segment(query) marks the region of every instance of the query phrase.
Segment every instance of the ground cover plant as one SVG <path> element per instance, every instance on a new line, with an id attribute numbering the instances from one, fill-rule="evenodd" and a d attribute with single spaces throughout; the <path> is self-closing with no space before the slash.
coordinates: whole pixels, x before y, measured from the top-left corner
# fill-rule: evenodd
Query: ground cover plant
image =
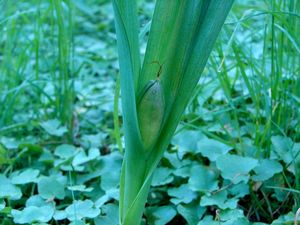
<path id="1" fill-rule="evenodd" d="M 124 132 L 121 106 L 118 95 L 119 75 L 113 8 L 110 1 L 52 0 L 7 1 L 1 0 L 0 5 L 0 123 L 0 224 L 100 224 L 115 225 L 119 223 L 119 180 L 122 162 L 124 158 Z M 176 224 L 189 224 L 193 225 L 218 224 L 297 224 L 296 213 L 300 206 L 300 171 L 300 110 L 300 42 L 299 38 L 300 2 L 292 0 L 285 1 L 279 0 L 246 1 L 236 0 L 219 36 L 207 64 L 178 127 L 153 176 L 142 223 L 151 225 Z M 146 49 L 154 8 L 154 1 L 138 1 L 138 14 L 140 32 L 138 36 L 143 60 Z M 156 73 L 166 73 L 166 62 L 148 63 Z"/>

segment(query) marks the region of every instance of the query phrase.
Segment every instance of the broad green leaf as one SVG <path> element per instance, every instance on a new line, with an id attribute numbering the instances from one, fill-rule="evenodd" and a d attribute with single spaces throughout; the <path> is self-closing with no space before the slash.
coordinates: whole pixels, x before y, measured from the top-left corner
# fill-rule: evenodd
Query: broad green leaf
<path id="1" fill-rule="evenodd" d="M 28 168 L 30 169 L 27 169 L 22 172 L 14 174 L 11 178 L 11 182 L 14 184 L 19 184 L 36 183 L 37 181 L 37 177 L 39 176 L 40 172 L 39 170 Z"/>
<path id="2" fill-rule="evenodd" d="M 233 209 L 237 207 L 237 205 L 238 199 L 232 198 L 228 198 L 228 192 L 225 190 L 221 191 L 220 191 L 214 194 L 208 195 L 206 195 L 201 198 L 200 205 L 204 207 L 205 206 L 213 206 L 213 205 L 217 206 L 221 209 Z"/>
<path id="3" fill-rule="evenodd" d="M 197 149 L 198 141 L 203 139 L 204 137 L 205 136 L 198 131 L 194 131 L 184 130 L 176 134 L 172 139 L 172 144 L 178 147 L 178 149 L 179 157 L 182 158 L 185 154 L 190 152 L 193 153 L 197 151 Z"/>
<path id="4" fill-rule="evenodd" d="M 189 186 L 191 190 L 196 191 L 206 192 L 210 192 L 214 191 L 218 189 L 218 185 L 217 174 L 211 169 L 210 168 L 199 165 L 195 165 L 191 167 L 190 177 L 188 181 L 188 186 Z"/>
<path id="5" fill-rule="evenodd" d="M 272 157 L 283 161 L 288 164 L 293 161 L 292 147 L 293 143 L 291 139 L 287 137 L 279 136 L 274 136 L 271 138 L 272 142 Z"/>
<path id="6" fill-rule="evenodd" d="M 88 154 L 87 155 L 83 149 L 82 149 L 76 154 L 72 162 L 72 165 L 76 167 L 77 166 L 81 165 L 97 158 L 100 154 L 99 149 L 95 148 L 92 148 L 88 150 Z"/>
<path id="7" fill-rule="evenodd" d="M 190 203 L 192 204 L 185 205 L 181 205 L 181 204 L 177 206 L 177 210 L 180 215 L 182 215 L 187 222 L 187 224 L 192 225 L 197 225 L 199 218 L 201 218 L 205 212 L 207 210 L 204 208 L 199 206 L 199 204 L 195 203 Z"/>
<path id="8" fill-rule="evenodd" d="M 255 181 L 264 181 L 274 176 L 274 174 L 282 172 L 283 168 L 280 163 L 274 160 L 265 159 L 260 161 L 258 166 L 254 168 L 254 172 L 257 174 L 252 177 L 252 179 Z"/>
<path id="9" fill-rule="evenodd" d="M 107 191 L 105 191 L 107 192 L 95 201 L 95 207 L 98 208 L 102 207 L 103 205 L 113 199 L 118 201 L 119 199 L 119 190 L 117 189 L 111 189 Z"/>
<path id="10" fill-rule="evenodd" d="M 119 186 L 120 170 L 120 164 L 119 167 L 115 167 L 111 172 L 103 174 L 101 178 L 101 185 L 100 183 L 101 188 L 105 191 L 109 191 L 109 190 L 117 188 L 118 184 Z"/>
<path id="11" fill-rule="evenodd" d="M 238 209 L 231 209 L 229 210 L 225 210 L 220 212 L 220 216 L 219 214 L 221 220 L 223 221 L 227 221 L 239 218 L 244 218 L 244 215 L 242 210 Z"/>
<path id="12" fill-rule="evenodd" d="M 249 221 L 245 218 L 234 218 L 234 219 L 227 221 L 223 223 L 220 224 L 224 225 L 250 225 Z"/>
<path id="13" fill-rule="evenodd" d="M 158 225 L 164 225 L 166 224 L 173 219 L 176 215 L 176 211 L 173 207 L 169 206 L 162 206 L 160 207 L 152 207 L 147 208 L 145 213 L 149 224 Z"/>
<path id="14" fill-rule="evenodd" d="M 216 161 L 216 160 L 219 156 L 224 155 L 230 151 L 233 148 L 220 142 L 212 139 L 206 138 L 204 138 L 200 140 L 197 145 L 197 152 L 201 153 L 202 155 L 206 157 L 211 161 Z"/>
<path id="15" fill-rule="evenodd" d="M 72 157 L 77 153 L 76 149 L 77 148 L 72 145 L 64 144 L 57 146 L 54 153 L 55 155 L 63 159 L 68 159 Z"/>
<path id="16" fill-rule="evenodd" d="M 106 204 L 108 205 L 104 205 L 101 209 L 101 213 L 102 212 L 100 216 L 93 221 L 95 221 L 95 225 L 114 225 L 118 224 L 119 220 L 118 215 L 118 206 L 114 204 Z"/>
<path id="17" fill-rule="evenodd" d="M 239 183 L 241 181 L 248 181 L 249 177 L 249 172 L 253 169 L 258 165 L 258 161 L 256 159 L 248 157 L 243 157 L 236 155 L 230 155 L 229 154 L 218 157 L 216 163 L 217 167 L 221 172 L 222 177 L 229 180 L 235 184 Z"/>
<path id="18" fill-rule="evenodd" d="M 54 205 L 53 204 L 53 202 L 46 202 L 48 201 L 44 199 L 39 195 L 33 195 L 29 197 L 26 202 L 26 207 L 33 206 L 39 207 L 44 206 Z"/>
<path id="19" fill-rule="evenodd" d="M 162 167 L 156 169 L 153 175 L 152 184 L 152 186 L 158 186 L 167 184 L 172 182 L 174 178 L 173 178 L 172 174 L 172 170 L 168 168 Z"/>
<path id="20" fill-rule="evenodd" d="M 228 190 L 230 194 L 236 198 L 242 198 L 247 195 L 250 194 L 249 185 L 249 184 L 244 182 L 240 182 L 240 183 L 234 185 Z"/>
<path id="21" fill-rule="evenodd" d="M 176 169 L 174 172 L 173 170 L 173 174 L 179 177 L 186 178 L 190 176 L 190 167 L 191 167 L 189 164 L 188 166 L 184 166 L 179 168 L 180 169 Z"/>
<path id="22" fill-rule="evenodd" d="M 99 132 L 101 133 L 99 133 L 94 135 L 84 135 L 82 136 L 82 140 L 84 143 L 87 142 L 87 148 L 97 148 L 101 147 L 102 143 L 102 142 L 105 138 L 108 135 L 104 133 Z"/>
<path id="23" fill-rule="evenodd" d="M 300 143 L 293 143 L 292 139 L 291 138 L 280 136 L 274 136 L 271 138 L 272 142 L 272 147 L 271 158 L 275 159 L 282 160 L 288 165 L 289 165 L 288 170 L 294 174 L 296 173 L 295 166 L 296 165 L 300 162 L 300 153 L 299 155 L 300 149 Z"/>
<path id="24" fill-rule="evenodd" d="M 73 221 L 69 224 L 72 225 L 90 225 L 81 220 L 76 220 L 74 221 Z"/>
<path id="25" fill-rule="evenodd" d="M 38 192 L 42 198 L 43 197 L 45 199 L 51 199 L 53 198 L 64 199 L 65 195 L 65 192 L 64 185 L 57 180 L 56 178 L 52 177 L 42 177 L 38 182 Z"/>
<path id="26" fill-rule="evenodd" d="M 29 206 L 23 209 L 22 211 L 13 209 L 11 212 L 12 215 L 15 223 L 24 224 L 26 224 L 36 222 L 46 222 L 50 221 L 54 214 L 54 211 L 55 209 L 53 205 L 49 205 L 45 206 L 38 206 L 40 207 L 34 206 Z"/>
<path id="27" fill-rule="evenodd" d="M 51 135 L 60 137 L 61 136 L 65 133 L 67 132 L 67 128 L 65 126 L 61 126 L 61 122 L 56 119 L 52 119 L 54 120 L 43 121 L 45 122 L 40 123 L 41 127 L 49 134 Z"/>
<path id="28" fill-rule="evenodd" d="M 100 213 L 100 210 L 94 207 L 94 203 L 90 200 L 83 200 L 85 201 L 79 200 L 77 200 L 72 203 L 74 204 L 69 205 L 65 210 L 67 214 L 67 218 L 71 221 L 78 220 L 80 220 L 84 218 L 93 218 L 97 217 Z"/>
<path id="29" fill-rule="evenodd" d="M 289 213 L 285 215 L 282 215 L 277 219 L 272 222 L 271 225 L 276 225 L 289 224 L 293 224 L 295 219 L 295 214 L 292 212 Z M 298 224 L 300 221 L 300 219 L 298 219 Z"/>
<path id="30" fill-rule="evenodd" d="M 220 222 L 219 221 L 215 221 L 212 216 L 206 216 L 196 225 L 220 225 Z"/>
<path id="31" fill-rule="evenodd" d="M 13 184 L 12 184 L 11 180 L 10 180 L 4 176 L 5 175 L 0 174 L 0 198 L 8 198 L 12 200 L 17 200 L 21 198 L 22 197 L 22 193 L 20 188 Z"/>
<path id="32" fill-rule="evenodd" d="M 2 143 L 5 148 L 10 149 L 17 149 L 19 145 L 19 143 L 15 138 L 7 137 L 4 136 L 0 138 L 0 143 Z"/>
<path id="33" fill-rule="evenodd" d="M 194 192 L 190 189 L 189 188 L 187 184 L 183 184 L 177 188 L 169 188 L 167 192 L 170 197 L 172 197 L 170 200 L 173 204 L 178 205 L 179 203 L 183 203 L 187 204 L 193 201 L 197 196 L 195 192 Z"/>
<path id="34" fill-rule="evenodd" d="M 53 216 L 54 219 L 57 220 L 63 220 L 67 218 L 67 212 L 66 214 L 65 210 L 55 210 L 55 212 Z"/>

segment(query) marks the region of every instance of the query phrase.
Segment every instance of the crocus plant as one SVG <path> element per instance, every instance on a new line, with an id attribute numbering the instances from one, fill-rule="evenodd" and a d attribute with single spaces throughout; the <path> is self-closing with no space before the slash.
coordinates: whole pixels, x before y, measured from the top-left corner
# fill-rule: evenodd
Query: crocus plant
<path id="1" fill-rule="evenodd" d="M 218 35 L 231 8 L 234 0 L 157 0 L 149 34 L 146 52 L 142 61 L 139 46 L 139 25 L 137 11 L 137 0 L 112 0 L 115 16 L 120 72 L 121 95 L 125 141 L 125 152 L 120 181 L 120 205 L 119 212 L 121 225 L 140 225 L 153 173 L 170 141 L 174 132 L 198 82 Z"/>

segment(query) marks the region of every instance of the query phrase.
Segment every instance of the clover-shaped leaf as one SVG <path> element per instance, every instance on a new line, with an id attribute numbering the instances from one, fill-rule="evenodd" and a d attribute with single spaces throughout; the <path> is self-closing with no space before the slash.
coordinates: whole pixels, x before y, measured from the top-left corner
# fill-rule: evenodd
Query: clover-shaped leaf
<path id="1" fill-rule="evenodd" d="M 64 185 L 57 180 L 56 178 L 52 177 L 41 177 L 38 183 L 38 191 L 41 197 L 42 197 L 45 199 L 51 199 L 53 198 L 64 199 L 65 195 Z"/>
<path id="2" fill-rule="evenodd" d="M 24 184 L 37 182 L 37 178 L 40 172 L 39 171 L 39 170 L 29 168 L 19 173 L 15 174 L 12 176 L 11 181 L 13 184 Z"/>
<path id="3" fill-rule="evenodd" d="M 12 200 L 17 200 L 21 198 L 22 197 L 22 193 L 20 188 L 10 182 L 12 181 L 10 180 L 4 176 L 5 175 L 0 174 L 0 198 L 9 198 Z"/>
<path id="4" fill-rule="evenodd" d="M 87 200 L 81 201 L 83 200 L 77 200 L 79 201 L 74 201 L 73 204 L 72 204 L 65 209 L 65 210 L 67 214 L 67 218 L 71 221 L 77 220 L 81 220 L 83 218 L 93 218 L 97 217 L 100 213 L 100 210 L 97 208 L 95 208 L 94 204 L 91 200 Z"/>
<path id="5" fill-rule="evenodd" d="M 51 135 L 60 137 L 61 136 L 65 133 L 67 132 L 67 128 L 65 126 L 61 126 L 61 124 L 59 120 L 55 119 L 51 120 L 45 121 L 41 123 L 40 122 L 41 127 L 49 134 Z"/>
<path id="6" fill-rule="evenodd" d="M 228 155 L 223 155 L 217 158 L 217 159 L 216 163 L 217 167 L 221 172 L 222 177 L 229 180 L 233 183 L 236 184 L 242 181 L 248 181 L 249 177 L 249 172 L 253 169 L 258 165 L 258 160 L 248 157 L 244 157 L 236 155 L 232 155 L 226 154 Z"/>

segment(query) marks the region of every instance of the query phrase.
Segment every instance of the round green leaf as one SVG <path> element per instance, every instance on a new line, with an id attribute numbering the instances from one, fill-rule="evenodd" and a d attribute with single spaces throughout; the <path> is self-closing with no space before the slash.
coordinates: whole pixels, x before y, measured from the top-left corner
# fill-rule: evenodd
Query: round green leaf
<path id="1" fill-rule="evenodd" d="M 195 165 L 191 168 L 191 172 L 190 177 L 188 181 L 188 184 L 191 189 L 191 190 L 196 191 L 206 192 L 208 191 L 210 192 L 218 189 L 218 185 L 217 174 L 212 170 L 210 168 L 199 165 Z"/>
<path id="2" fill-rule="evenodd" d="M 39 180 L 38 185 L 38 191 L 41 197 L 42 197 L 45 199 L 49 199 L 53 198 L 64 199 L 65 195 L 65 191 L 64 186 L 53 177 L 43 177 Z"/>
<path id="3" fill-rule="evenodd" d="M 277 173 L 280 173 L 283 169 L 282 165 L 278 162 L 274 160 L 263 159 L 265 160 L 261 160 L 260 163 L 254 170 L 256 174 L 252 177 L 254 181 L 263 181 L 267 180 L 272 177 Z"/>
<path id="4" fill-rule="evenodd" d="M 221 172 L 222 177 L 229 180 L 235 184 L 239 183 L 241 181 L 248 181 L 249 177 L 249 172 L 253 169 L 258 165 L 258 160 L 248 157 L 243 157 L 236 155 L 232 155 L 226 154 L 228 155 L 223 155 L 217 158 L 217 159 L 216 163 L 217 167 Z"/>
<path id="5" fill-rule="evenodd" d="M 40 172 L 37 170 L 29 168 L 30 169 L 27 169 L 22 172 L 15 175 L 11 178 L 11 182 L 14 184 L 25 184 L 30 183 L 37 182 L 37 178 Z"/>
<path id="6" fill-rule="evenodd" d="M 90 200 L 86 200 L 82 201 L 81 200 L 77 201 L 74 201 L 74 203 L 66 208 L 65 210 L 67 214 L 67 218 L 72 221 L 76 220 L 80 220 L 83 218 L 93 218 L 97 217 L 100 213 L 100 210 L 94 207 L 94 203 Z"/>
<path id="7" fill-rule="evenodd" d="M 47 222 L 51 220 L 54 213 L 54 206 L 52 205 L 47 205 L 45 206 L 39 207 L 35 206 L 31 206 L 27 207 L 23 210 L 22 211 L 16 210 L 13 209 L 11 212 L 12 215 L 15 223 L 24 224 L 36 222 Z"/>
<path id="8" fill-rule="evenodd" d="M 187 184 L 185 184 L 175 188 L 169 188 L 168 191 L 167 190 L 169 196 L 174 197 L 170 200 L 173 204 L 178 205 L 179 203 L 183 203 L 187 204 L 193 201 L 197 196 L 195 192 L 194 192 L 190 189 L 189 188 Z"/>
<path id="9" fill-rule="evenodd" d="M 18 187 L 11 183 L 11 180 L 10 180 L 3 175 L 0 174 L 0 198 L 10 198 L 12 200 L 17 200 L 21 198 L 22 197 L 22 193 L 19 187 Z"/>

